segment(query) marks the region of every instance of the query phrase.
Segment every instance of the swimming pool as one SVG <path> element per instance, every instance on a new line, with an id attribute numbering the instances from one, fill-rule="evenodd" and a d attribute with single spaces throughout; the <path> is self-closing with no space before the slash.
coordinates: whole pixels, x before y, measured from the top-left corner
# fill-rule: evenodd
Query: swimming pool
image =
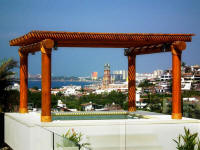
<path id="1" fill-rule="evenodd" d="M 139 115 L 124 111 L 118 111 L 112 112 L 114 111 L 104 112 L 97 112 L 93 111 L 95 112 L 68 112 L 56 113 L 52 113 L 52 120 L 102 120 L 119 119 L 139 119 L 144 117 L 140 115 Z"/>

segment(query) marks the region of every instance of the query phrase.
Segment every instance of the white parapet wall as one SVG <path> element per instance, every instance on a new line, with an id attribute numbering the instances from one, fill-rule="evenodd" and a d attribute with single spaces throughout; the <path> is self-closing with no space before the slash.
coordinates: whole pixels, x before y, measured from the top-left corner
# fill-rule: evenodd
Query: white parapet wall
<path id="1" fill-rule="evenodd" d="M 7 143 L 12 149 L 17 150 L 53 150 L 52 136 L 52 132 L 49 131 L 44 129 L 39 126 L 28 120 L 25 120 L 28 115 L 29 114 L 23 115 L 25 114 L 7 114 L 9 113 L 5 114 L 5 130 L 4 128 L 5 134 L 5 143 Z"/>
<path id="2" fill-rule="evenodd" d="M 52 132 L 56 133 L 59 135 L 65 134 L 68 130 L 73 128 L 76 132 L 80 132 L 85 136 L 84 141 L 91 143 L 90 147 L 94 150 L 161 150 L 176 150 L 176 145 L 173 139 L 177 139 L 178 135 L 184 133 L 184 127 L 189 128 L 193 133 L 198 132 L 200 137 L 200 120 L 184 118 L 181 120 L 172 120 L 170 115 L 160 115 L 145 113 L 145 115 L 150 119 L 133 119 L 111 120 L 76 120 L 54 121 L 50 123 L 40 123 L 40 114 L 34 113 L 25 114 L 11 113 L 7 113 L 5 116 L 5 142 L 9 145 L 15 150 L 57 150 L 56 144 L 60 141 L 54 137 L 55 144 L 53 149 Z"/>
<path id="3" fill-rule="evenodd" d="M 88 121 L 65 121 L 59 122 L 45 126 L 47 129 L 57 133 L 61 135 L 67 132 L 67 130 L 73 128 L 75 131 L 80 132 L 88 137 L 87 142 L 91 143 L 91 147 L 95 150 L 137 150 L 177 150 L 176 145 L 173 139 L 177 139 L 177 136 L 184 133 L 184 127 L 189 128 L 193 132 L 198 132 L 200 136 L 200 122 L 196 120 L 171 120 L 143 119 L 139 120 L 100 120 L 96 121 L 92 120 Z"/>

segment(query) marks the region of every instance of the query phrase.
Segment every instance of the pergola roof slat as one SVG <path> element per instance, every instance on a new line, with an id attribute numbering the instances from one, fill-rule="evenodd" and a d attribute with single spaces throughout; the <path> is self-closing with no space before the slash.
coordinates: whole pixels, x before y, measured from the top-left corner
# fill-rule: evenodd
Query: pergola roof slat
<path id="1" fill-rule="evenodd" d="M 108 43 L 108 47 L 114 47 L 112 45 L 115 41 L 119 42 L 126 47 L 130 46 L 129 44 L 126 45 L 126 43 L 132 43 L 131 46 L 133 46 L 135 42 L 136 43 L 141 42 L 141 45 L 139 45 L 140 46 L 151 45 L 152 43 L 156 44 L 167 43 L 171 43 L 175 41 L 181 41 L 190 42 L 191 40 L 191 36 L 194 36 L 194 34 L 165 34 L 145 33 L 98 33 L 78 32 L 68 32 L 48 31 L 32 31 L 27 34 L 23 36 L 17 38 L 10 41 L 10 45 L 13 46 L 24 46 L 36 43 L 41 41 L 45 39 L 51 39 L 55 41 L 56 43 L 58 42 L 63 43 L 67 41 L 73 45 L 73 43 L 78 41 L 83 43 L 86 42 L 90 43 L 94 45 L 93 43 L 103 42 Z M 102 46 L 97 44 L 97 47 Z M 84 44 L 81 46 L 84 47 Z M 137 43 L 136 46 L 138 46 L 138 45 Z M 103 44 L 102 47 L 104 47 Z"/>

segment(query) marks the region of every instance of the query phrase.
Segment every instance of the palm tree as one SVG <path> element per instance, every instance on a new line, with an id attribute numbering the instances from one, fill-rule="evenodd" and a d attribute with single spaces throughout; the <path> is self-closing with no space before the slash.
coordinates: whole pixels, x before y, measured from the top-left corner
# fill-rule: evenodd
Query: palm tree
<path id="1" fill-rule="evenodd" d="M 12 70 L 16 67 L 17 67 L 18 62 L 14 60 L 10 58 L 11 59 L 5 59 L 1 61 L 0 68 L 0 105 L 4 106 L 4 112 L 6 109 L 6 107 L 8 103 L 7 100 L 9 93 L 8 95 L 8 91 L 7 89 L 12 83 L 14 78 L 13 78 L 15 73 Z"/>
<path id="2" fill-rule="evenodd" d="M 184 67 L 186 66 L 186 63 L 182 61 L 181 66 Z"/>

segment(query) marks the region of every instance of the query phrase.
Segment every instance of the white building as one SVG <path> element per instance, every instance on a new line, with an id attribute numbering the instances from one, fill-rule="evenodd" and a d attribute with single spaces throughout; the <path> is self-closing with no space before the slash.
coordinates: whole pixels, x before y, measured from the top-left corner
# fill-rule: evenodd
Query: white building
<path id="1" fill-rule="evenodd" d="M 160 78 L 163 73 L 163 70 L 156 70 L 152 72 L 154 73 L 153 74 L 155 78 Z"/>
<path id="2" fill-rule="evenodd" d="M 194 72 L 199 72 L 200 74 L 200 66 L 198 65 L 195 65 L 191 66 L 191 71 Z"/>
<path id="3" fill-rule="evenodd" d="M 181 90 L 191 90 L 192 85 L 192 81 L 190 80 L 186 80 L 183 78 L 181 78 Z"/>
<path id="4" fill-rule="evenodd" d="M 194 97 L 189 97 L 187 98 L 183 98 L 183 101 L 196 102 L 200 101 L 196 98 Z"/>
<path id="5" fill-rule="evenodd" d="M 137 89 L 136 94 L 136 107 L 141 108 L 145 107 L 147 104 L 148 103 L 143 103 L 140 99 L 140 97 L 141 91 L 138 91 Z"/>
<path id="6" fill-rule="evenodd" d="M 65 103 L 64 105 L 63 102 L 60 100 L 58 100 L 57 105 L 59 107 L 63 108 L 67 108 Z"/>
<path id="7" fill-rule="evenodd" d="M 63 86 L 62 90 L 63 88 L 63 94 L 66 96 L 72 95 L 76 95 L 80 94 L 81 86 Z"/>
<path id="8" fill-rule="evenodd" d="M 126 80 L 128 76 L 128 71 L 126 70 L 117 70 L 113 71 L 113 75 L 112 73 L 114 79 L 112 80 Z"/>
<path id="9" fill-rule="evenodd" d="M 69 85 L 71 86 L 64 86 L 61 88 L 66 89 L 71 88 L 77 90 L 81 90 L 81 86 Z"/>
<path id="10" fill-rule="evenodd" d="M 105 90 L 103 89 L 98 89 L 96 90 L 92 93 L 99 94 L 105 93 Z"/>
<path id="11" fill-rule="evenodd" d="M 170 83 L 166 81 L 162 81 L 158 83 L 156 90 L 156 92 L 161 93 L 171 92 L 169 91 L 170 89 Z"/>
<path id="12" fill-rule="evenodd" d="M 18 83 L 14 83 L 11 87 L 12 90 L 18 90 L 19 92 L 20 88 L 20 85 Z"/>
<path id="13" fill-rule="evenodd" d="M 76 95 L 76 90 L 73 88 L 68 88 L 64 91 L 64 95 L 67 96 L 72 95 Z"/>
<path id="14" fill-rule="evenodd" d="M 149 79 L 153 79 L 154 78 L 154 74 L 152 73 L 136 73 L 136 81 L 141 82 L 142 80 Z"/>
<path id="15" fill-rule="evenodd" d="M 94 104 L 90 101 L 89 103 L 81 104 L 81 106 L 82 106 L 84 111 L 91 111 L 95 109 L 94 106 Z"/>
<path id="16" fill-rule="evenodd" d="M 170 73 L 164 73 L 166 74 L 162 74 L 161 77 L 161 81 L 167 81 L 172 79 L 172 77 Z"/>

